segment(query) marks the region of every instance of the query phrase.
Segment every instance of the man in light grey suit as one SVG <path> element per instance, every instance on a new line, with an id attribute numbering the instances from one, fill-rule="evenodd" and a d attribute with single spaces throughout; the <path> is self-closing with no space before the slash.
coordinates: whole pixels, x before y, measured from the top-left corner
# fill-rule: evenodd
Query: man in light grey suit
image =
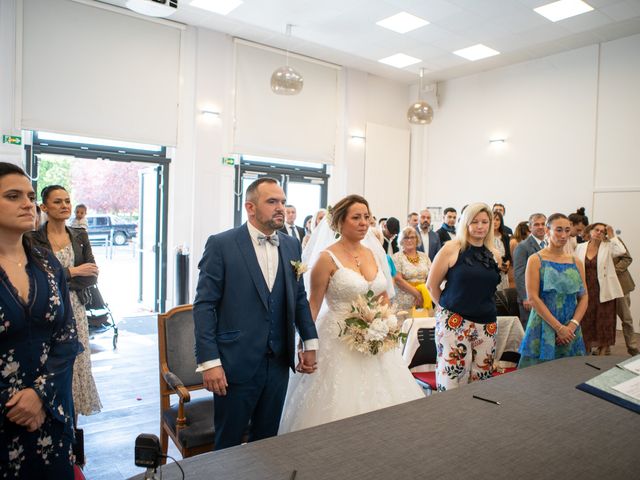
<path id="1" fill-rule="evenodd" d="M 529 225 L 531 233 L 527 239 L 518 244 L 514 252 L 514 256 L 513 260 L 514 266 L 514 274 L 517 291 L 517 297 L 520 315 L 520 320 L 525 330 L 531 308 L 531 304 L 527 298 L 525 283 L 525 275 L 528 258 L 533 254 L 544 248 L 545 244 L 544 240 L 546 216 L 540 213 L 534 213 L 529 218 Z"/>

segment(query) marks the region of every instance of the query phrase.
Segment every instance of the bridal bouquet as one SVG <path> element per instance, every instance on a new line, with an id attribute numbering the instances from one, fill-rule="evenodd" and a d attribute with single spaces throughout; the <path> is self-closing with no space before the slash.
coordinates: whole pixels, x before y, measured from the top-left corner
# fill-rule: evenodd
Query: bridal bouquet
<path id="1" fill-rule="evenodd" d="M 347 343 L 351 349 L 367 355 L 373 355 L 390 350 L 397 347 L 399 342 L 405 340 L 407 335 L 401 332 L 395 314 L 389 306 L 382 303 L 382 298 L 374 299 L 374 292 L 369 290 L 366 295 L 360 295 L 352 304 L 351 311 L 340 325 L 339 337 Z"/>

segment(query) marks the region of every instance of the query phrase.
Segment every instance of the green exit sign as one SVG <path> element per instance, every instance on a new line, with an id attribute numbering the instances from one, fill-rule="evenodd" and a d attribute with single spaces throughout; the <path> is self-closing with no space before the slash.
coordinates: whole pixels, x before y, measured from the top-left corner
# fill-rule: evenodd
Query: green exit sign
<path id="1" fill-rule="evenodd" d="M 235 158 L 231 157 L 222 157 L 222 164 L 225 165 L 234 166 L 235 164 Z"/>
<path id="2" fill-rule="evenodd" d="M 22 140 L 21 136 L 2 135 L 3 141 L 3 143 L 11 144 L 16 145 L 22 145 Z"/>

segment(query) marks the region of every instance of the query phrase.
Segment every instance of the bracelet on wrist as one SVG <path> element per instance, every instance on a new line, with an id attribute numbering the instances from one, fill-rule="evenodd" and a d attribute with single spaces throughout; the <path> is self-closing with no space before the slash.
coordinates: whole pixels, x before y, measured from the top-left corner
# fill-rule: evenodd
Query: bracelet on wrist
<path id="1" fill-rule="evenodd" d="M 570 323 L 573 323 L 576 327 L 576 328 L 580 327 L 580 322 L 576 321 L 578 320 L 572 319 L 571 318 Z"/>

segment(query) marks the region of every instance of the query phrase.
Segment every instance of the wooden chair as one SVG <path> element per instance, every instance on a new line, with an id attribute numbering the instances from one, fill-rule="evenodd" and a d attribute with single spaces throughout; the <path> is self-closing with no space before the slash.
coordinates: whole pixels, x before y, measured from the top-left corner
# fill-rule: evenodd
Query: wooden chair
<path id="1" fill-rule="evenodd" d="M 189 392 L 204 389 L 202 375 L 195 372 L 197 366 L 194 354 L 195 337 L 192 305 L 182 305 L 174 308 L 163 314 L 158 314 L 159 360 L 160 380 L 160 432 L 162 452 L 166 455 L 168 447 L 168 438 L 170 437 L 184 458 L 213 450 L 214 444 L 214 412 L 213 395 L 192 400 Z M 179 403 L 171 405 L 170 395 L 177 395 Z"/>

